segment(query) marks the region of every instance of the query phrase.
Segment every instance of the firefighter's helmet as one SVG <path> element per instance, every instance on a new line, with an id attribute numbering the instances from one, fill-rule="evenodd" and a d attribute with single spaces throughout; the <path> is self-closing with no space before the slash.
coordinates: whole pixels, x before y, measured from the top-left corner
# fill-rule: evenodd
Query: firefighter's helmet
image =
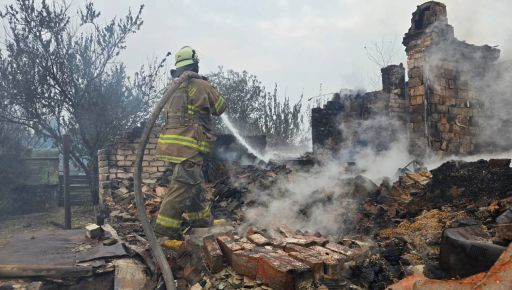
<path id="1" fill-rule="evenodd" d="M 195 50 L 189 46 L 184 46 L 176 53 L 175 58 L 175 63 L 176 69 L 191 64 L 200 62 L 199 61 L 199 59 Z"/>

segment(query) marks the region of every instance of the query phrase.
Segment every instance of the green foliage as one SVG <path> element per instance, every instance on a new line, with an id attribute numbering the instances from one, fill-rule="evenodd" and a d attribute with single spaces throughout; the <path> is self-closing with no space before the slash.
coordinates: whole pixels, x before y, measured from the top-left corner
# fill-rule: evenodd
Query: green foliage
<path id="1" fill-rule="evenodd" d="M 14 189 L 23 182 L 24 170 L 22 162 L 23 158 L 27 153 L 25 142 L 29 133 L 23 127 L 19 125 L 0 122 L 0 213 L 9 210 L 12 205 L 15 198 L 15 194 Z"/>
<path id="2" fill-rule="evenodd" d="M 18 123 L 33 129 L 37 134 L 53 139 L 57 145 L 61 146 L 63 133 L 71 134 L 72 142 L 71 157 L 88 175 L 93 191 L 97 191 L 97 151 L 127 129 L 134 126 L 144 119 L 152 106 L 155 98 L 159 97 L 158 91 L 162 81 L 162 73 L 166 58 L 159 62 L 155 61 L 146 67 L 142 67 L 132 80 L 127 76 L 124 65 L 118 62 L 117 58 L 121 51 L 126 48 L 126 41 L 129 36 L 139 30 L 143 22 L 141 16 L 143 5 L 134 15 L 130 10 L 125 17 L 111 19 L 104 26 L 98 23 L 100 12 L 95 9 L 92 3 L 88 3 L 74 15 L 66 2 L 54 2 L 50 5 L 43 0 L 40 5 L 31 0 L 16 0 L 14 4 L 6 6 L 0 13 L 6 24 L 7 32 L 3 50 L 0 54 L 0 97 L 10 110 L 0 110 L 0 121 Z"/>
<path id="3" fill-rule="evenodd" d="M 221 66 L 218 71 L 207 76 L 212 83 L 226 99 L 228 103 L 228 114 L 230 119 L 244 135 L 265 134 L 271 146 L 277 146 L 297 144 L 303 140 L 304 127 L 304 120 L 302 112 L 302 97 L 294 104 L 290 104 L 290 98 L 286 97 L 283 102 L 278 99 L 278 90 L 276 84 L 272 92 L 267 92 L 265 88 L 256 76 L 252 75 L 245 71 L 241 72 L 230 70 L 225 71 Z M 222 129 L 222 124 L 218 123 L 217 125 Z"/>

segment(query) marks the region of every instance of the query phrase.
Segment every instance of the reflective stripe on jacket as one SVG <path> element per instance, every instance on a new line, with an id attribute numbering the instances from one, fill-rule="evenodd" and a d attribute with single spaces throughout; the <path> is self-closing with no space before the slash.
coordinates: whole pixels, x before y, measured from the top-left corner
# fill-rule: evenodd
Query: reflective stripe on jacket
<path id="1" fill-rule="evenodd" d="M 165 108 L 166 119 L 166 123 L 158 139 L 157 152 L 157 159 L 174 163 L 179 163 L 200 153 L 207 153 L 210 151 L 212 144 L 216 139 L 212 129 L 211 115 L 219 116 L 226 110 L 226 103 L 223 97 L 207 81 L 200 79 L 190 79 L 189 81 L 182 84 L 170 99 Z"/>

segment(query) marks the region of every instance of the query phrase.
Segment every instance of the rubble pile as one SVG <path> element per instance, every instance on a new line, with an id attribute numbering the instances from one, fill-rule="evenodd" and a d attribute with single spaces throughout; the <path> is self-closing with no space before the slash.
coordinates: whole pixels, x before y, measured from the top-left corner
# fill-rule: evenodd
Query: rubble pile
<path id="1" fill-rule="evenodd" d="M 449 204 L 458 209 L 463 209 L 470 205 L 470 210 L 478 211 L 480 207 L 487 206 L 496 201 L 509 197 L 512 192 L 512 170 L 509 159 L 492 159 L 488 161 L 484 160 L 473 162 L 450 161 L 433 170 L 433 180 L 425 194 L 424 194 L 415 199 L 428 205 L 433 208 L 443 204 Z"/>
<path id="2" fill-rule="evenodd" d="M 224 270 L 226 266 L 231 266 L 230 271 L 242 276 L 243 279 L 234 279 L 235 283 L 229 283 L 227 289 L 237 289 L 241 286 L 252 288 L 246 285 L 248 281 L 251 286 L 267 285 L 275 289 L 315 289 L 324 283 L 329 284 L 339 284 L 348 267 L 370 254 L 370 244 L 348 239 L 333 241 L 318 234 L 304 233 L 290 229 L 285 225 L 281 225 L 274 229 L 268 230 L 259 230 L 251 227 L 244 236 L 239 236 L 234 233 L 222 233 L 208 236 L 203 239 L 205 261 L 210 273 L 217 273 Z"/>
<path id="3" fill-rule="evenodd" d="M 233 165 L 222 168 L 229 174 L 207 184 L 208 197 L 212 202 L 212 212 L 216 220 L 223 220 L 223 226 L 185 231 L 186 241 L 177 252 L 168 251 L 169 261 L 181 289 L 241 289 L 333 289 L 383 289 L 411 274 L 420 275 L 425 279 L 447 279 L 461 276 L 457 270 L 444 268 L 441 253 L 447 229 L 457 229 L 471 226 L 477 228 L 466 234 L 469 241 L 499 246 L 498 256 L 512 239 L 510 231 L 512 220 L 512 200 L 509 193 L 512 189 L 510 160 L 482 160 L 474 162 L 450 161 L 431 171 L 407 172 L 392 183 L 387 178 L 378 186 L 361 176 L 347 178 L 354 184 L 350 189 L 350 196 L 358 196 L 359 203 L 353 215 L 351 231 L 336 236 L 291 229 L 285 224 L 272 228 L 258 228 L 244 221 L 245 209 L 258 205 L 257 190 L 275 188 L 279 179 L 290 175 L 295 171 L 284 165 L 270 164 L 266 167 Z M 152 263 L 148 269 L 156 271 L 141 227 L 136 218 L 132 180 L 112 180 L 113 188 L 107 202 L 110 212 L 109 221 L 119 234 L 126 246 L 139 253 L 147 264 Z M 151 186 L 144 186 L 146 213 L 153 220 L 165 191 L 166 177 Z M 335 202 L 328 193 L 318 193 L 318 202 Z M 307 208 L 303 214 L 307 218 Z"/>
<path id="4" fill-rule="evenodd" d="M 398 260 L 404 272 L 395 273 L 394 280 L 415 272 L 430 278 L 443 279 L 464 276 L 461 263 L 446 263 L 447 259 L 462 261 L 472 264 L 473 272 L 484 263 L 485 258 L 477 258 L 465 250 L 463 245 L 470 245 L 485 248 L 484 255 L 489 257 L 491 250 L 500 247 L 489 265 L 493 264 L 504 249 L 510 242 L 510 228 L 507 223 L 512 222 L 507 214 L 511 205 L 510 191 L 512 187 L 510 183 L 510 160 L 481 160 L 474 162 L 450 161 L 429 172 L 407 173 L 391 186 L 381 185 L 375 195 L 367 199 L 362 206 L 362 218 L 359 224 L 359 232 L 371 235 L 380 249 L 380 257 L 393 265 L 393 260 Z M 446 247 L 449 233 L 451 229 L 457 230 L 464 229 L 464 234 L 457 236 L 456 247 L 442 253 L 442 248 Z M 457 252 L 462 254 L 454 257 Z"/>
<path id="5" fill-rule="evenodd" d="M 230 166 L 229 170 L 224 171 L 228 173 L 223 177 L 209 184 L 206 188 L 211 190 L 210 194 L 213 201 L 212 208 L 212 212 L 215 218 L 228 218 L 235 222 L 241 222 L 243 218 L 242 208 L 254 205 L 256 201 L 254 200 L 255 194 L 250 190 L 256 188 L 271 188 L 276 183 L 279 176 L 283 176 L 292 172 L 286 165 L 281 165 L 270 163 L 267 167 L 261 167 L 252 165 L 242 166 Z"/>

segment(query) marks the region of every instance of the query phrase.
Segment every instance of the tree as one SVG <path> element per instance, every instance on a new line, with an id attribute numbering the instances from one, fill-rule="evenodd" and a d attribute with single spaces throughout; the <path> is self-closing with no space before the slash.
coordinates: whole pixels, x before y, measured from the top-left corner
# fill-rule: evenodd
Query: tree
<path id="1" fill-rule="evenodd" d="M 24 172 L 23 159 L 27 152 L 27 141 L 30 133 L 21 125 L 0 122 L 0 216 L 3 213 L 7 213 L 12 211 L 13 200 L 15 200 L 16 196 L 14 189 L 21 184 L 25 175 Z"/>
<path id="2" fill-rule="evenodd" d="M 227 100 L 229 104 L 228 108 L 231 121 L 236 124 L 239 130 L 248 134 L 263 134 L 259 123 L 255 122 L 262 113 L 261 106 L 265 100 L 266 94 L 265 89 L 259 80 L 254 76 L 245 71 L 240 73 L 232 70 L 225 71 L 222 67 L 219 67 L 219 71 L 208 75 L 209 80 L 216 86 L 219 91 Z"/>
<path id="3" fill-rule="evenodd" d="M 87 3 L 84 8 L 78 10 L 78 18 L 72 18 L 69 5 L 65 2 L 53 2 L 49 4 L 43 0 L 40 5 L 36 5 L 33 0 L 16 0 L 14 4 L 6 6 L 0 15 L 7 23 L 8 35 L 5 41 L 5 46 L 0 53 L 0 96 L 6 106 L 13 109 L 0 111 L 0 121 L 9 122 L 23 125 L 32 129 L 38 134 L 53 139 L 57 146 L 62 147 L 62 135 L 67 132 L 72 138 L 71 156 L 73 161 L 85 171 L 88 177 L 93 195 L 93 201 L 97 203 L 97 151 L 122 132 L 143 120 L 152 105 L 162 81 L 162 72 L 166 59 L 141 68 L 132 79 L 127 76 L 124 65 L 116 60 L 118 56 L 126 47 L 126 41 L 129 36 L 139 30 L 143 22 L 141 16 L 143 5 L 135 15 L 130 10 L 125 17 L 112 19 L 105 25 L 98 24 L 100 12 L 95 9 L 92 3 Z"/>
<path id="4" fill-rule="evenodd" d="M 238 129 L 247 135 L 254 134 L 266 134 L 270 144 L 275 146 L 296 144 L 300 141 L 304 130 L 304 121 L 302 109 L 302 96 L 298 102 L 292 105 L 288 96 L 282 102 L 278 98 L 278 88 L 276 84 L 272 93 L 268 92 L 256 76 L 244 71 L 242 73 L 231 70 L 226 71 L 220 66 L 219 71 L 209 74 L 208 78 L 226 99 L 228 103 L 228 113 L 231 121 L 237 125 Z M 222 128 L 222 124 L 218 123 L 217 125 Z"/>
<path id="5" fill-rule="evenodd" d="M 386 41 L 382 38 L 380 42 L 374 41 L 368 45 L 364 45 L 364 49 L 367 57 L 369 61 L 373 63 L 378 68 L 378 72 L 374 73 L 368 74 L 368 78 L 373 86 L 380 87 L 382 78 L 381 79 L 380 69 L 392 64 L 395 58 L 397 50 L 396 38 L 391 41 Z"/>

